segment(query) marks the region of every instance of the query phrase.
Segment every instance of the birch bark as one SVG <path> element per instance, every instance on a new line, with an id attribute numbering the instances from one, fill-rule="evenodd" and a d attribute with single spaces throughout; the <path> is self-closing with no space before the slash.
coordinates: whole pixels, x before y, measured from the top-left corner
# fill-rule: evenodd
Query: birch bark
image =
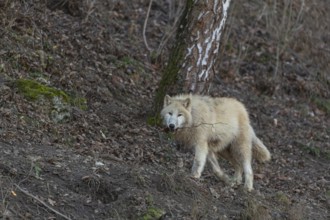
<path id="1" fill-rule="evenodd" d="M 213 77 L 213 66 L 220 47 L 220 40 L 226 21 L 230 4 L 230 0 L 187 0 L 185 10 L 182 16 L 180 25 L 177 34 L 176 43 L 172 50 L 168 63 L 164 70 L 155 101 L 156 110 L 162 107 L 163 98 L 166 93 L 171 94 L 183 93 L 204 94 L 208 93 Z"/>

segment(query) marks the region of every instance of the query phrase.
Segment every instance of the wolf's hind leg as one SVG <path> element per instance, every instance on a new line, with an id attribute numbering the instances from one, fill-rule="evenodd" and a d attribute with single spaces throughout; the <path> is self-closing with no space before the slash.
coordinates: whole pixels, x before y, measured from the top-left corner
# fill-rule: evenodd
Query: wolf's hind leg
<path id="1" fill-rule="evenodd" d="M 239 138 L 239 139 L 232 143 L 231 150 L 232 156 L 235 160 L 240 165 L 240 169 L 243 169 L 245 182 L 244 183 L 244 188 L 248 191 L 252 191 L 253 189 L 253 172 L 251 164 L 252 158 L 252 141 L 250 137 L 244 133 L 242 133 Z M 238 171 L 237 176 L 241 171 L 239 170 L 235 170 Z"/>
<path id="2" fill-rule="evenodd" d="M 208 154 L 208 159 L 211 164 L 213 170 L 217 177 L 219 178 L 227 184 L 231 184 L 230 178 L 226 175 L 220 167 L 218 163 L 217 157 L 216 156 L 214 152 L 210 151 Z"/>
<path id="3" fill-rule="evenodd" d="M 207 144 L 203 144 L 195 147 L 195 156 L 192 169 L 192 176 L 195 178 L 200 178 L 201 175 L 204 169 L 205 163 L 206 163 L 206 159 L 208 154 L 208 149 Z"/>

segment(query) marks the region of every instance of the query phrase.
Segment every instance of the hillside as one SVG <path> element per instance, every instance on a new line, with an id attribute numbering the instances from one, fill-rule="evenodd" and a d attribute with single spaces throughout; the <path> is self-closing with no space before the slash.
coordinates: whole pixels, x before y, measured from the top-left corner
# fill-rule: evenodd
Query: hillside
<path id="1" fill-rule="evenodd" d="M 153 52 L 146 50 L 142 34 L 149 3 L 145 0 L 108 0 L 104 1 L 48 0 L 5 0 L 0 2 L 0 192 L 0 219 L 7 219 L 181 219 L 290 219 L 330 219 L 330 213 L 330 46 L 330 6 L 327 0 L 313 1 L 290 0 L 282 4 L 277 1 L 236 1 L 232 4 L 226 30 L 222 40 L 222 48 L 215 70 L 216 79 L 210 92 L 211 96 L 235 97 L 246 104 L 256 133 L 272 153 L 272 160 L 266 164 L 253 163 L 255 182 L 255 190 L 249 194 L 240 187 L 232 189 L 216 179 L 208 165 L 200 181 L 189 178 L 193 155 L 189 149 L 182 149 L 174 143 L 170 135 L 163 132 L 163 128 L 149 125 L 148 118 L 160 77 L 174 39 L 173 26 L 183 1 L 153 1 L 145 36 Z M 221 160 L 220 165 L 230 174 L 234 171 L 227 161 Z"/>

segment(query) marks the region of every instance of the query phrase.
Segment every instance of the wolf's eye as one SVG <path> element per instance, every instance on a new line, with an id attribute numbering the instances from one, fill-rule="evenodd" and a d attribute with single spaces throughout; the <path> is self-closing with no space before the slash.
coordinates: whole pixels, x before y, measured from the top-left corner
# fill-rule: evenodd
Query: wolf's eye
<path id="1" fill-rule="evenodd" d="M 178 116 L 179 117 L 183 116 L 182 113 L 179 113 Z"/>
<path id="2" fill-rule="evenodd" d="M 172 116 L 172 112 L 167 113 L 171 116 Z"/>

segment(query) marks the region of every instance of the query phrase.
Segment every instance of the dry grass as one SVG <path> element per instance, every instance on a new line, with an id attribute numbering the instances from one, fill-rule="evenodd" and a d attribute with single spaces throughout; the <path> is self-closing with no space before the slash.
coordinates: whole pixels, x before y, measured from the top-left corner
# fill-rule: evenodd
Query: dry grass
<path id="1" fill-rule="evenodd" d="M 265 206 L 259 203 L 252 199 L 250 199 L 247 201 L 247 205 L 246 207 L 241 214 L 241 220 L 271 220 L 272 218 L 270 214 L 270 210 Z"/>

